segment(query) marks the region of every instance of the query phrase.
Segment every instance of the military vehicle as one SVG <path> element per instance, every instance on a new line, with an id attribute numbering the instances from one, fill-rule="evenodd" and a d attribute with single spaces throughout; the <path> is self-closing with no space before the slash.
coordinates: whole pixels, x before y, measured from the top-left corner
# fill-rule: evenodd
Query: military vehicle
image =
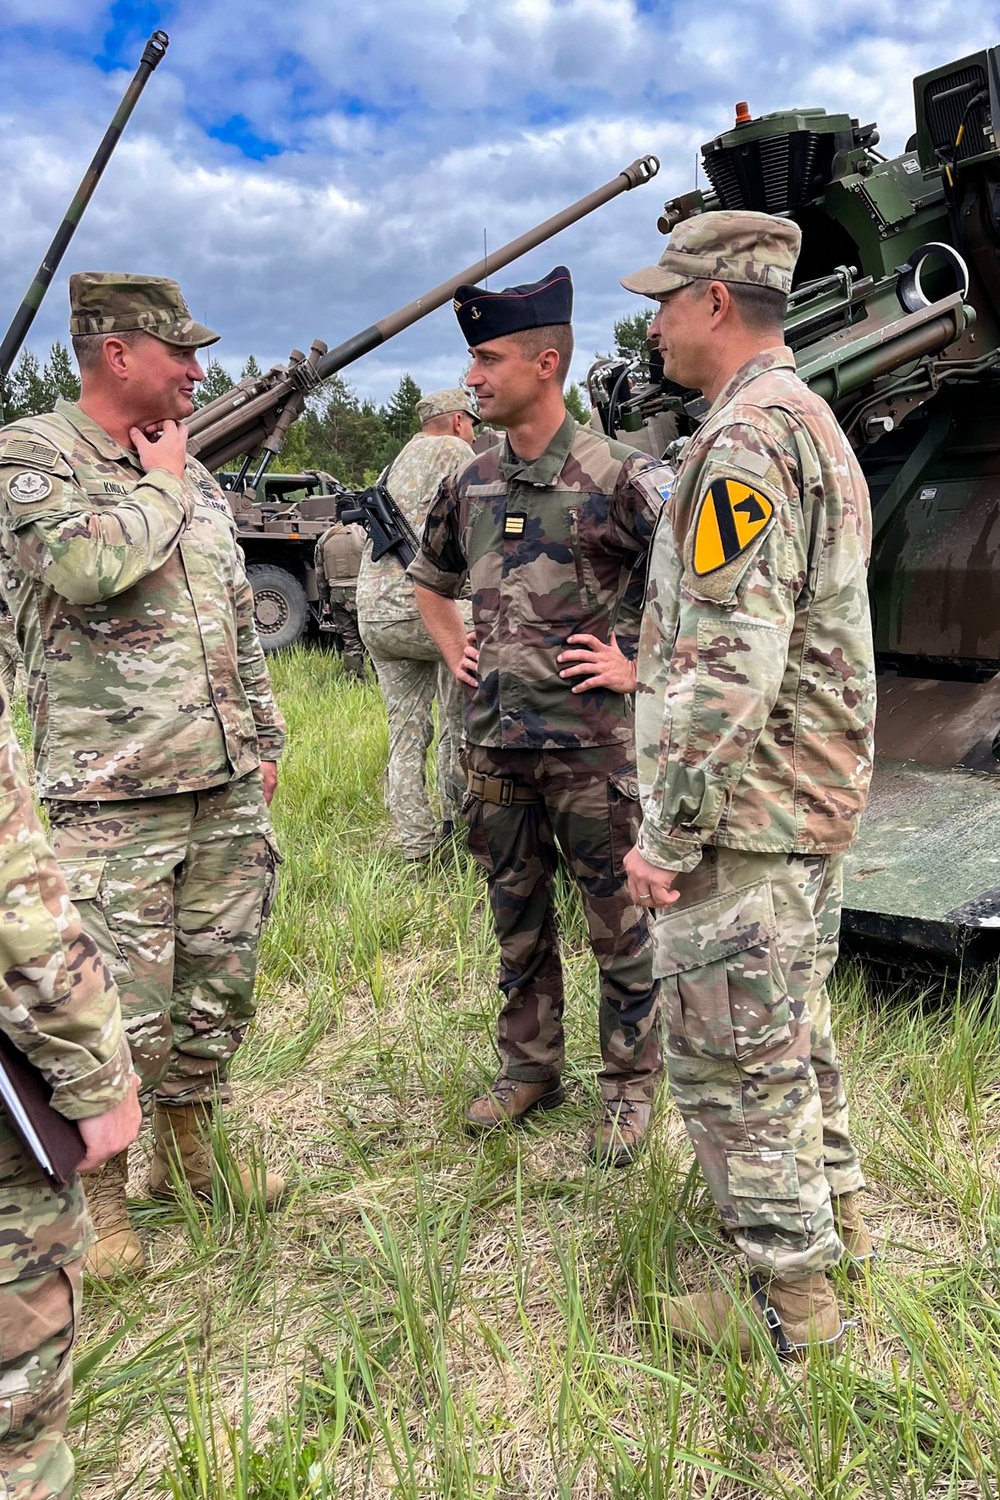
<path id="1" fill-rule="evenodd" d="M 236 473 L 227 471 L 224 480 L 248 563 L 258 628 L 265 650 L 275 650 L 296 640 L 307 627 L 310 609 L 316 619 L 316 586 L 310 548 L 332 517 L 331 497 L 340 491 L 326 488 L 295 489 L 304 476 L 267 476 L 267 470 L 308 397 L 324 380 L 451 299 L 459 285 L 486 277 L 622 193 L 651 181 L 660 164 L 653 155 L 639 158 L 609 182 L 395 312 L 331 350 L 315 340 L 308 355 L 293 349 L 287 363 L 245 380 L 189 417 L 189 451 L 216 473 L 235 458 L 244 460 Z M 366 505 L 367 492 L 356 497 L 371 535 L 378 518 Z M 312 475 L 318 485 L 337 485 L 331 476 Z"/>
<path id="2" fill-rule="evenodd" d="M 745 102 L 737 105 L 735 125 L 701 148 L 709 189 L 669 201 L 657 225 L 664 234 L 689 215 L 716 208 L 742 208 L 789 215 L 804 233 L 785 332 L 802 377 L 831 403 L 858 454 L 871 488 L 874 516 L 871 597 L 879 673 L 878 758 L 869 810 L 849 867 L 844 929 L 869 950 L 978 961 L 1000 956 L 1000 705 L 1000 48 L 991 47 L 915 78 L 915 132 L 898 157 L 880 155 L 876 125 L 814 107 L 754 117 Z M 655 361 L 641 366 L 606 360 L 591 371 L 591 390 L 605 428 L 660 453 L 669 438 L 691 432 L 704 410 L 699 396 L 666 383 Z"/>
<path id="3" fill-rule="evenodd" d="M 256 625 L 265 653 L 284 649 L 303 637 L 312 626 L 323 629 L 314 562 L 315 542 L 336 518 L 337 504 L 350 493 L 334 476 L 319 470 L 296 474 L 266 473 L 252 489 L 240 480 L 239 473 L 222 471 L 215 476 L 228 495 L 253 592 Z"/>

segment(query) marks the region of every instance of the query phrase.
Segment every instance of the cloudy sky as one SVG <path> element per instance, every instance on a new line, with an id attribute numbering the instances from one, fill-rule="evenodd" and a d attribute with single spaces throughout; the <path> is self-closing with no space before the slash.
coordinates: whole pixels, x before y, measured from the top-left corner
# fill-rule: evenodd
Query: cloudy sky
<path id="1" fill-rule="evenodd" d="M 196 316 L 224 332 L 218 357 L 237 370 L 252 351 L 264 366 L 319 337 L 334 345 L 427 290 L 481 255 L 484 231 L 493 249 L 609 179 L 637 156 L 652 151 L 663 161 L 659 178 L 610 204 L 494 277 L 492 287 L 533 279 L 561 260 L 571 266 L 577 289 L 578 377 L 596 350 L 608 350 L 614 320 L 643 305 L 617 286 L 618 275 L 657 258 L 663 242 L 654 225 L 664 199 L 693 187 L 697 147 L 731 124 L 735 100 L 748 98 L 753 112 L 814 104 L 880 122 L 883 150 L 899 152 L 912 128 L 912 75 L 1000 41 L 1000 4 L 947 0 L 703 0 L 696 4 L 648 0 L 367 0 L 0 0 L 0 97 L 7 192 L 0 228 L 0 324 L 12 316 L 155 27 L 170 33 L 170 51 L 149 83 L 33 327 L 28 344 L 42 356 L 65 328 L 69 270 L 114 268 L 177 276 Z M 446 306 L 345 372 L 358 391 L 383 401 L 408 370 L 425 390 L 456 382 L 465 363 L 456 323 Z"/>

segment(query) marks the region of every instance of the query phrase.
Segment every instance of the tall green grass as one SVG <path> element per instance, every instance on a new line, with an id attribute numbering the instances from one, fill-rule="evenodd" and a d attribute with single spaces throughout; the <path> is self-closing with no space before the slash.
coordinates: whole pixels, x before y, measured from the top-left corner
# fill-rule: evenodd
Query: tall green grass
<path id="1" fill-rule="evenodd" d="M 674 1349 L 663 1326 L 663 1295 L 735 1271 L 680 1126 L 664 1096 L 648 1154 L 630 1173 L 602 1174 L 587 1161 L 587 1136 L 598 1114 L 595 976 L 574 894 L 566 882 L 559 896 L 568 964 L 568 1105 L 519 1132 L 473 1141 L 460 1128 L 466 1100 L 494 1073 L 495 951 L 479 871 L 463 856 L 416 875 L 398 857 L 382 806 L 385 721 L 375 685 L 347 682 L 334 655 L 296 651 L 273 663 L 291 736 L 274 815 L 285 858 L 281 892 L 262 945 L 258 1020 L 238 1059 L 227 1133 L 233 1152 L 286 1170 L 294 1190 L 288 1205 L 267 1217 L 240 1193 L 224 1139 L 217 1143 L 229 1189 L 212 1207 L 186 1196 L 169 1209 L 143 1198 L 141 1161 L 133 1174 L 136 1216 L 153 1261 L 143 1283 L 89 1291 L 73 1418 L 83 1495 L 105 1497 L 163 1495 L 180 1500 L 283 1500 L 327 1497 L 668 1500 L 839 1500 L 995 1496 L 1000 1468 L 1000 1095 L 987 1087 L 1000 1073 L 1000 1002 L 994 985 L 888 985 L 852 966 L 837 973 L 836 1004 L 859 1142 L 870 1178 L 869 1212 L 885 1253 L 867 1281 L 837 1285 L 854 1330 L 840 1353 L 786 1368 L 765 1348 L 750 1362 Z"/>

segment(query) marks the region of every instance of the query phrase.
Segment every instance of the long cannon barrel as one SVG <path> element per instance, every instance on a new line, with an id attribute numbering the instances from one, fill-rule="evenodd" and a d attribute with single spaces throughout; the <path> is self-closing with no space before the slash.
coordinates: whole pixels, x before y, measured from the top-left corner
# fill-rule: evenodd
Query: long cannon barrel
<path id="1" fill-rule="evenodd" d="M 332 349 L 319 362 L 317 373 L 321 379 L 332 375 L 450 300 L 459 286 L 489 276 L 622 193 L 652 180 L 660 168 L 656 156 L 648 155 L 636 160 L 613 179 L 524 234 L 454 275 L 437 287 Z"/>
<path id="2" fill-rule="evenodd" d="M 617 196 L 652 179 L 660 168 L 657 157 L 649 155 L 637 159 L 610 181 L 496 251 L 450 277 L 447 281 L 329 351 L 321 341 L 314 342 L 308 357 L 294 350 L 287 365 L 275 367 L 260 378 L 246 380 L 193 414 L 188 420 L 189 435 L 188 450 L 212 470 L 241 455 L 248 456 L 241 472 L 241 481 L 249 470 L 249 456 L 265 450 L 253 482 L 263 473 L 271 456 L 279 452 L 292 421 L 299 415 L 308 393 L 323 381 L 451 299 L 457 287 L 493 273 Z"/>
<path id="3" fill-rule="evenodd" d="M 149 78 L 165 54 L 170 39 L 163 30 L 153 32 L 146 44 L 140 63 L 57 231 L 0 346 L 0 379 L 6 379 L 51 281 L 71 240 L 75 230 Z"/>

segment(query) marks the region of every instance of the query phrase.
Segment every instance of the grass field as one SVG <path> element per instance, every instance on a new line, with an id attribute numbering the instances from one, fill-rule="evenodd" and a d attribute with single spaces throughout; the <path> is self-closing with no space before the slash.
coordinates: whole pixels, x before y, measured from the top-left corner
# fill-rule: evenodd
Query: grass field
<path id="1" fill-rule="evenodd" d="M 266 1218 L 252 1202 L 164 1207 L 144 1197 L 146 1140 L 134 1149 L 131 1194 L 152 1269 L 142 1282 L 88 1291 L 72 1422 L 82 1494 L 94 1498 L 163 1495 L 181 1500 L 291 1500 L 295 1497 L 490 1497 L 501 1500 L 636 1500 L 640 1497 L 800 1500 L 995 1496 L 1000 1472 L 1000 1099 L 1000 1002 L 994 989 L 889 989 L 854 967 L 838 970 L 835 1000 L 857 1135 L 871 1184 L 866 1206 L 885 1256 L 866 1284 L 839 1286 L 856 1326 L 838 1355 L 787 1368 L 765 1351 L 751 1363 L 672 1350 L 659 1311 L 663 1294 L 733 1270 L 676 1115 L 662 1094 L 650 1151 L 633 1171 L 603 1175 L 585 1159 L 598 1108 L 594 976 L 572 890 L 562 893 L 568 966 L 569 1102 L 533 1127 L 475 1142 L 460 1127 L 465 1100 L 494 1074 L 495 953 L 481 877 L 466 859 L 417 877 L 394 852 L 380 796 L 387 737 L 376 687 L 346 683 L 334 656 L 313 651 L 280 658 L 273 671 L 291 735 L 274 815 L 285 856 L 282 891 L 262 947 L 258 1021 L 239 1057 L 227 1130 L 230 1147 L 287 1171 L 295 1193 Z"/>

